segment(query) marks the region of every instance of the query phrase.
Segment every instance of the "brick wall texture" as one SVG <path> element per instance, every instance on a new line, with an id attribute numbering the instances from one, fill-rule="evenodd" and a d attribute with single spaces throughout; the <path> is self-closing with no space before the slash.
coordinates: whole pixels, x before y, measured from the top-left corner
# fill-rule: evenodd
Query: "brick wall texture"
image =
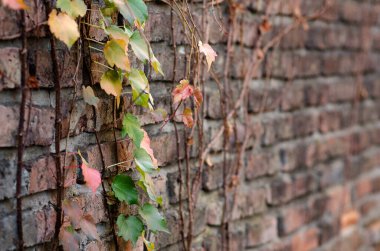
<path id="1" fill-rule="evenodd" d="M 248 113 L 251 119 L 252 140 L 249 140 L 240 175 L 236 202 L 232 207 L 229 225 L 231 250 L 273 251 L 370 251 L 380 250 L 380 0 L 336 0 L 330 9 L 320 19 L 310 22 L 307 29 L 299 28 L 287 35 L 269 54 L 249 86 Z M 31 89 L 27 104 L 30 109 L 30 123 L 25 140 L 24 167 L 22 175 L 22 196 L 25 245 L 28 250 L 47 250 L 54 233 L 55 211 L 53 206 L 55 202 L 54 123 L 55 98 L 49 38 L 44 25 L 38 25 L 47 20 L 42 0 L 28 1 L 30 8 L 27 12 L 28 46 L 28 66 L 30 74 L 38 78 L 39 88 Z M 113 103 L 97 84 L 93 86 L 97 96 L 103 97 L 97 110 L 84 103 L 81 92 L 81 84 L 90 85 L 89 74 L 81 62 L 75 77 L 78 53 L 75 45 L 70 51 L 60 42 L 58 53 L 62 87 L 62 162 L 67 166 L 75 166 L 78 161 L 72 154 L 64 157 L 64 151 L 73 152 L 80 150 L 88 160 L 91 166 L 100 170 L 102 165 L 94 131 L 98 130 L 106 165 L 111 165 L 128 153 L 128 144 L 122 141 L 115 145 L 113 137 Z M 0 250 L 15 250 L 17 241 L 16 224 L 16 189 L 17 145 L 16 138 L 20 106 L 20 15 L 16 12 L 0 6 Z M 138 116 L 151 138 L 152 146 L 160 166 L 160 172 L 154 178 L 154 182 L 164 201 L 162 211 L 166 216 L 171 234 L 158 234 L 155 238 L 157 250 L 181 250 L 178 209 L 179 203 L 179 191 L 176 143 L 173 124 L 169 123 L 160 131 L 160 126 L 145 109 L 134 108 L 134 113 Z M 212 148 L 202 176 L 202 187 L 195 211 L 193 250 L 221 250 L 221 227 L 223 203 L 222 140 Z M 151 91 L 158 107 L 170 112 L 170 93 L 173 87 L 173 54 L 170 7 L 162 2 L 148 2 L 149 18 L 145 31 L 162 66 L 166 77 L 150 74 Z M 255 38 L 256 28 L 262 18 L 266 0 L 245 0 L 246 11 L 239 18 L 234 38 L 230 75 L 231 96 L 236 96 L 239 92 Z M 65 191 L 65 196 L 77 200 L 85 212 L 91 214 L 96 222 L 102 241 L 94 241 L 82 235 L 81 250 L 113 250 L 108 218 L 103 205 L 101 189 L 94 195 L 85 187 L 69 177 L 66 181 L 73 185 Z M 227 33 L 221 30 L 214 17 L 218 16 L 223 24 L 227 22 L 227 5 L 223 2 L 216 7 L 208 9 L 209 21 L 209 42 L 219 55 L 213 67 L 217 75 L 222 76 L 226 52 Z M 222 123 L 218 88 L 212 78 L 206 77 L 204 100 L 205 104 L 204 137 L 206 143 Z M 291 0 L 273 0 L 269 10 L 272 30 L 266 35 L 267 39 L 293 21 Z M 185 53 L 188 48 L 182 25 L 175 16 L 174 28 L 177 54 L 176 80 L 182 79 L 185 73 Z M 301 13 L 309 13 L 322 4 L 321 0 L 305 0 L 301 2 Z M 202 7 L 200 1 L 190 5 L 196 22 L 200 22 Z M 103 41 L 104 34 L 92 28 L 89 37 Z M 196 167 L 197 153 L 195 145 L 190 152 L 191 161 Z M 184 161 L 183 137 L 180 136 L 180 160 Z M 100 66 L 93 65 L 93 79 L 97 80 Z M 99 17 L 92 11 L 91 19 L 94 23 Z M 90 57 L 93 61 L 101 56 L 93 52 Z M 236 154 L 233 148 L 227 156 L 232 159 Z M 102 1 L 93 1 L 92 8 L 96 8 Z M 179 133 L 183 134 L 184 126 L 178 123 Z M 122 107 L 129 101 L 125 97 Z M 185 191 L 181 199 L 186 200 Z M 142 250 L 141 244 L 135 250 Z"/>

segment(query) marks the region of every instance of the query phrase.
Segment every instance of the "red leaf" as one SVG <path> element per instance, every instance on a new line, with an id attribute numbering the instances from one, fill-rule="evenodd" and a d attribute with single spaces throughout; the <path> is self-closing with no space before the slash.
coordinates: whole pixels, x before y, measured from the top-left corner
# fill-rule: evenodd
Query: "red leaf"
<path id="1" fill-rule="evenodd" d="M 194 101 L 197 108 L 199 108 L 201 105 L 203 101 L 203 98 L 202 93 L 199 88 L 195 88 L 194 91 Z"/>
<path id="2" fill-rule="evenodd" d="M 83 163 L 82 166 L 82 172 L 87 186 L 95 193 L 101 182 L 101 175 L 99 171 L 93 168 L 91 168 L 86 165 L 88 163 Z"/>
<path id="3" fill-rule="evenodd" d="M 192 128 L 194 123 L 193 118 L 192 110 L 189 108 L 185 108 L 183 112 L 183 121 L 185 125 L 186 126 L 190 128 Z"/>
<path id="4" fill-rule="evenodd" d="M 153 150 L 151 148 L 150 143 L 150 139 L 146 131 L 142 129 L 144 133 L 144 136 L 142 141 L 141 142 L 140 147 L 144 149 L 148 153 L 152 160 L 154 166 L 156 167 L 158 166 L 158 162 L 156 158 L 154 156 Z"/>
<path id="5" fill-rule="evenodd" d="M 193 87 L 189 85 L 189 81 L 187 80 L 181 80 L 179 85 L 176 86 L 172 93 L 173 99 L 173 103 L 175 104 L 181 101 L 182 100 L 184 100 L 191 96 L 193 93 Z"/>
<path id="6" fill-rule="evenodd" d="M 101 175 L 99 171 L 93 168 L 89 167 L 89 165 L 85 159 L 83 157 L 79 151 L 78 152 L 82 160 L 82 173 L 87 186 L 95 193 L 101 182 Z"/>

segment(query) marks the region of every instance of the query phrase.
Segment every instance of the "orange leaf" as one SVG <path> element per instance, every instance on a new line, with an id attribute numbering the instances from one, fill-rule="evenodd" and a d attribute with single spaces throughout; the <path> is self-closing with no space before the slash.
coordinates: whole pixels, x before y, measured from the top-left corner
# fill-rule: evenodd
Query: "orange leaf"
<path id="1" fill-rule="evenodd" d="M 194 123 L 193 118 L 193 114 L 191 109 L 187 107 L 187 108 L 184 109 L 183 114 L 183 118 L 182 118 L 185 125 L 186 126 L 190 128 L 192 128 Z"/>
<path id="2" fill-rule="evenodd" d="M 272 26 L 268 19 L 266 18 L 264 18 L 259 27 L 260 31 L 263 33 L 269 32 L 271 30 Z"/>
<path id="3" fill-rule="evenodd" d="M 199 108 L 201 105 L 203 101 L 203 97 L 202 93 L 199 88 L 195 88 L 194 91 L 194 99 L 196 107 Z"/>
<path id="4" fill-rule="evenodd" d="M 144 149 L 146 149 L 145 150 L 151 158 L 154 166 L 156 167 L 158 166 L 158 162 L 154 155 L 153 151 L 150 145 L 150 139 L 146 131 L 142 129 L 144 134 L 144 136 L 141 142 L 140 147 Z"/>
<path id="5" fill-rule="evenodd" d="M 25 4 L 23 0 L 3 0 L 3 5 L 15 10 L 26 9 L 27 9 L 27 5 Z"/>
<path id="6" fill-rule="evenodd" d="M 176 86 L 172 93 L 173 99 L 173 103 L 175 104 L 182 100 L 184 100 L 189 97 L 193 94 L 193 87 L 189 85 L 189 81 L 187 80 L 181 80 L 179 85 Z"/>

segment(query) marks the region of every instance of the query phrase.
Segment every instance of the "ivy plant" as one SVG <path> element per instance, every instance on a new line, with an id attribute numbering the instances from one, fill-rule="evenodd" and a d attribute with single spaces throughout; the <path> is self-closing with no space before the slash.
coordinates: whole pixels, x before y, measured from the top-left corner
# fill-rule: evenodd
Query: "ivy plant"
<path id="1" fill-rule="evenodd" d="M 100 86 L 106 94 L 115 97 L 119 105 L 124 81 L 131 86 L 133 104 L 153 110 L 154 102 L 150 90 L 148 79 L 143 71 L 133 68 L 130 61 L 130 52 L 144 64 L 149 64 L 159 74 L 163 74 L 161 66 L 154 54 L 149 43 L 145 37 L 143 30 L 148 17 L 147 7 L 143 0 L 106 0 L 105 5 L 100 11 L 102 20 L 99 27 L 108 35 L 108 39 L 103 45 L 102 51 L 105 59 L 108 64 L 100 79 Z M 140 176 L 140 180 L 134 180 L 126 173 L 119 173 L 113 179 L 111 187 L 114 195 L 117 200 L 128 205 L 137 205 L 139 209 L 137 215 L 119 215 L 116 222 L 119 236 L 135 245 L 140 236 L 149 251 L 154 249 L 154 244 L 145 239 L 144 234 L 147 229 L 155 233 L 159 231 L 169 233 L 166 221 L 155 205 L 162 205 L 162 198 L 156 195 L 151 175 L 158 170 L 157 162 L 150 147 L 150 140 L 147 133 L 142 129 L 137 117 L 130 113 L 123 115 L 121 137 L 128 137 L 133 143 L 134 148 L 133 152 L 136 169 Z M 80 36 L 78 25 L 78 18 L 86 16 L 87 7 L 83 0 L 57 0 L 56 7 L 49 15 L 48 24 L 52 33 L 58 39 L 67 45 L 69 49 L 73 46 Z M 100 173 L 95 169 L 90 167 L 81 154 L 83 175 L 88 186 L 94 193 L 101 182 Z M 83 99 L 90 105 L 96 106 L 99 101 L 91 87 L 83 87 Z M 112 17 L 118 11 L 127 22 L 121 27 L 114 23 Z M 138 190 L 146 193 L 151 202 L 142 205 Z M 76 231 L 65 231 L 63 235 L 67 239 L 60 241 L 65 245 L 68 238 L 75 239 L 69 234 Z"/>

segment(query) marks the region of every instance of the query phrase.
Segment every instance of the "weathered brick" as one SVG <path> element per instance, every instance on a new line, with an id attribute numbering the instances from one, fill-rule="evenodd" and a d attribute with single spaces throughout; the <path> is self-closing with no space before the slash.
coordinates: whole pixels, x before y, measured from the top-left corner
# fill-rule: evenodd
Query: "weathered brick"
<path id="1" fill-rule="evenodd" d="M 204 169 L 202 178 L 203 188 L 208 191 L 209 191 L 222 187 L 223 183 L 223 164 L 221 163 L 217 163 L 210 166 L 205 166 Z"/>
<path id="2" fill-rule="evenodd" d="M 0 130 L 0 146 L 4 147 L 7 146 L 11 146 L 16 144 L 16 137 L 18 125 L 18 109 L 15 107 L 0 106 L 0 111 L 1 121 L 5 121 L 8 123 L 4 123 Z"/>
<path id="3" fill-rule="evenodd" d="M 8 48 L 4 48 L 0 49 L 0 91 L 7 88 L 14 88 L 19 87 L 21 79 L 20 68 L 21 66 L 19 56 L 19 49 L 14 47 L 10 47 Z"/>
<path id="4" fill-rule="evenodd" d="M 316 185 L 315 177 L 310 174 L 300 174 L 292 177 L 286 176 L 281 176 L 273 180 L 269 186 L 268 197 L 268 203 L 272 205 L 276 205 L 287 202 L 293 199 L 306 194 L 307 193 L 316 189 Z"/>
<path id="5" fill-rule="evenodd" d="M 280 147 L 279 151 L 279 155 L 281 163 L 281 170 L 290 171 L 299 168 L 306 167 L 310 167 L 317 162 L 318 158 L 318 145 L 313 141 L 297 141 L 299 142 L 289 143 Z"/>
<path id="6" fill-rule="evenodd" d="M 236 199 L 235 203 L 230 205 L 229 208 L 231 208 L 231 219 L 234 220 L 253 215 L 263 212 L 265 208 L 266 202 L 266 189 L 262 187 L 253 187 L 246 190 L 238 190 L 236 195 Z"/>
<path id="7" fill-rule="evenodd" d="M 28 1 L 29 10 L 26 16 L 26 29 L 31 31 L 31 35 L 37 36 L 41 36 L 45 34 L 45 29 L 42 24 L 46 21 L 46 14 L 45 5 L 43 1 L 40 0 L 36 1 Z M 21 18 L 19 14 L 15 11 L 13 11 L 8 8 L 1 6 L 0 11 L 0 15 L 2 18 L 0 29 L 1 30 L 0 37 L 3 40 L 8 39 L 12 39 L 20 37 L 21 33 L 21 26 L 19 25 L 19 21 Z"/>
<path id="8" fill-rule="evenodd" d="M 317 166 L 317 167 L 319 171 L 320 178 L 319 180 L 320 184 L 319 185 L 321 189 L 323 189 L 329 186 L 339 184 L 344 181 L 344 172 L 345 164 L 343 161 L 339 160 L 335 160 L 335 161 L 328 162 L 325 164 L 321 164 Z"/>
<path id="9" fill-rule="evenodd" d="M 277 237 L 277 222 L 275 217 L 269 215 L 264 218 L 258 219 L 257 218 L 251 221 L 247 224 L 247 235 L 246 246 L 249 247 L 253 247 L 269 242 L 275 238 Z"/>
<path id="10" fill-rule="evenodd" d="M 271 111 L 276 109 L 280 106 L 282 95 L 282 94 L 279 88 L 274 86 L 275 87 L 270 87 L 262 89 L 263 88 L 257 88 L 251 89 L 249 90 L 248 111 L 256 113 L 263 112 Z"/>
<path id="11" fill-rule="evenodd" d="M 322 245 L 326 243 L 337 235 L 338 235 L 340 229 L 339 228 L 340 223 L 338 219 L 328 216 L 327 216 L 323 218 L 322 219 L 318 224 L 320 224 L 318 226 L 320 229 L 320 241 Z"/>
<path id="12" fill-rule="evenodd" d="M 284 90 L 282 94 L 281 105 L 282 110 L 287 111 L 298 109 L 302 107 L 304 103 L 304 95 L 303 86 L 299 85 L 291 84 L 284 88 Z"/>
<path id="13" fill-rule="evenodd" d="M 249 180 L 254 179 L 254 178 L 274 173 L 279 166 L 279 161 L 278 157 L 274 151 L 272 151 L 274 150 L 255 153 L 257 152 L 249 152 L 247 155 L 247 163 L 245 173 L 246 178 Z"/>
<path id="14" fill-rule="evenodd" d="M 155 156 L 158 161 L 158 165 L 163 165 L 171 162 L 177 158 L 176 138 L 175 134 L 170 133 L 162 133 L 158 135 L 151 136 L 151 146 L 154 152 L 156 153 Z M 180 146 L 183 146 L 183 137 L 181 137 L 182 133 L 180 130 L 179 133 Z M 180 149 L 180 158 L 183 158 L 184 154 L 184 148 Z M 164 144 L 165 148 L 162 147 Z"/>

